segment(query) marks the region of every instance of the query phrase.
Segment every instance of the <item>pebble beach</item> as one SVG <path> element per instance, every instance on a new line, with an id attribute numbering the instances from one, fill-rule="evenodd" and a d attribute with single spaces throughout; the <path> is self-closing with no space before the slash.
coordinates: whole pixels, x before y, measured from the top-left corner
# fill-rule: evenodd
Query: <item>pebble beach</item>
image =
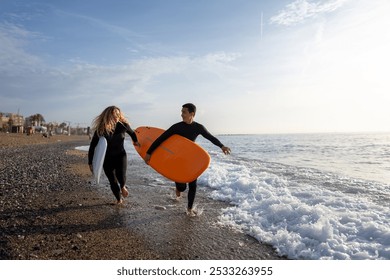
<path id="1" fill-rule="evenodd" d="M 173 188 L 155 186 L 139 174 L 138 169 L 149 168 L 145 165 L 134 165 L 129 169 L 134 171 L 128 174 L 127 185 L 130 194 L 122 206 L 112 205 L 114 198 L 108 186 L 97 186 L 93 181 L 87 163 L 87 155 L 85 151 L 76 150 L 76 146 L 89 145 L 89 136 L 77 136 L 57 135 L 47 138 L 37 135 L 7 134 L 1 133 L 0 138 L 0 259 L 9 260 L 183 260 L 269 260 L 285 259 L 269 245 L 260 243 L 253 238 L 243 233 L 221 225 L 218 220 L 221 210 L 228 204 L 209 199 L 203 192 L 198 192 L 196 202 L 203 205 L 203 213 L 197 217 L 188 217 L 185 213 L 186 197 L 177 202 L 172 200 Z"/>

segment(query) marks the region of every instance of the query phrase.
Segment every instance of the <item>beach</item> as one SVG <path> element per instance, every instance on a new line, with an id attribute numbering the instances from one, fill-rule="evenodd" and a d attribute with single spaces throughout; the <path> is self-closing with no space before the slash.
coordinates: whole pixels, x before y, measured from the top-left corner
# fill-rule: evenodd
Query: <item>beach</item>
<path id="1" fill-rule="evenodd" d="M 277 253 L 273 247 L 262 243 L 244 233 L 222 225 L 218 220 L 222 209 L 228 207 L 227 203 L 209 199 L 201 189 L 197 192 L 196 203 L 202 205 L 203 213 L 197 217 L 188 217 L 185 213 L 187 198 L 178 201 L 172 200 L 173 185 L 161 187 L 142 176 L 149 167 L 145 164 L 135 164 L 129 167 L 127 185 L 130 194 L 122 206 L 113 205 L 114 198 L 109 187 L 105 185 L 96 185 L 93 181 L 87 163 L 87 152 L 74 149 L 76 147 L 90 144 L 88 136 L 55 135 L 47 139 L 40 135 L 2 134 L 0 136 L 0 259 L 17 260 L 106 260 L 212 260 L 269 260 L 286 259 Z"/>

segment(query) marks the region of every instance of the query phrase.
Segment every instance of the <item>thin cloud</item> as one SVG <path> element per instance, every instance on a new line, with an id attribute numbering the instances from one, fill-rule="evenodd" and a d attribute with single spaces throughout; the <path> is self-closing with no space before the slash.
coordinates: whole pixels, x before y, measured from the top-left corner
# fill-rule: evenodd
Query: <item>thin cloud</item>
<path id="1" fill-rule="evenodd" d="M 289 4 L 281 11 L 270 19 L 271 23 L 279 25 L 289 26 L 297 24 L 311 18 L 314 18 L 321 14 L 332 12 L 338 9 L 345 4 L 348 0 L 335 0 L 319 1 L 315 2 L 306 0 L 297 0 Z"/>
<path id="2" fill-rule="evenodd" d="M 82 21 L 87 22 L 96 27 L 109 32 L 113 34 L 117 35 L 130 42 L 132 42 L 135 38 L 140 39 L 138 38 L 143 38 L 145 37 L 127 28 L 122 27 L 117 25 L 114 25 L 100 19 L 94 17 L 88 16 L 82 14 L 70 13 L 63 10 L 62 10 L 57 9 L 53 11 L 58 15 L 75 19 L 78 19 Z"/>
<path id="3" fill-rule="evenodd" d="M 9 23 L 0 24 L 0 71 L 3 75 L 7 75 L 10 73 L 18 73 L 22 72 L 27 71 L 31 72 L 37 69 L 33 66 L 40 65 L 41 61 L 38 57 L 28 53 L 24 49 L 25 46 L 28 45 L 29 40 L 35 40 L 40 38 L 40 35 L 37 33 L 31 32 L 16 25 Z"/>

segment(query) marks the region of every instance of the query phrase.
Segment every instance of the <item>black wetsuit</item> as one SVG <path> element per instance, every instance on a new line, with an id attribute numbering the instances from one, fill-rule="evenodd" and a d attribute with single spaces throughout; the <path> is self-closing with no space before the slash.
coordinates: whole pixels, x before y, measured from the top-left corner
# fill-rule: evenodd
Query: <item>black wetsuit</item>
<path id="1" fill-rule="evenodd" d="M 127 155 L 124 146 L 124 141 L 126 134 L 129 134 L 133 142 L 138 142 L 138 140 L 135 132 L 130 128 L 129 124 L 125 123 L 118 122 L 116 126 L 113 134 L 106 134 L 102 135 L 107 139 L 107 149 L 104 161 L 103 168 L 106 175 L 110 183 L 111 190 L 119 202 L 121 195 L 121 188 L 125 186 L 126 180 L 127 159 Z M 99 138 L 96 132 L 95 132 L 92 138 L 89 149 L 88 156 L 88 163 L 92 165 L 92 162 L 96 145 L 98 144 Z"/>
<path id="2" fill-rule="evenodd" d="M 198 135 L 202 135 L 202 136 L 210 141 L 215 145 L 221 148 L 224 146 L 218 139 L 208 132 L 208 130 L 202 125 L 196 122 L 192 122 L 190 125 L 184 122 L 180 122 L 173 125 L 154 141 L 146 153 L 151 155 L 156 148 L 163 142 L 172 135 L 177 134 L 186 138 L 192 141 L 195 141 Z M 193 203 L 195 198 L 197 183 L 197 179 L 192 182 L 188 183 L 189 187 L 188 198 L 188 208 L 192 210 Z M 176 183 L 176 188 L 182 193 L 186 188 L 186 183 Z"/>

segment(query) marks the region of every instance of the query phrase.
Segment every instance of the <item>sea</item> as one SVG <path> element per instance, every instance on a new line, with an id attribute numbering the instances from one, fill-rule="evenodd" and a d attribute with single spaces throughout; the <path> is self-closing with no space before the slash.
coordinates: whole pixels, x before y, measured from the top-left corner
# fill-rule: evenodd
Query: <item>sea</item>
<path id="1" fill-rule="evenodd" d="M 211 156 L 210 167 L 198 178 L 198 187 L 203 188 L 211 199 L 227 202 L 227 207 L 221 210 L 218 220 L 220 224 L 235 228 L 253 237 L 261 242 L 272 245 L 279 254 L 298 260 L 390 260 L 390 133 L 325 133 L 321 134 L 230 135 L 217 135 L 218 139 L 233 152 L 227 156 L 222 153 L 220 149 L 200 136 L 196 142 L 204 148 Z M 131 161 L 138 157 L 131 142 L 128 138 L 124 144 Z M 147 176 L 154 176 L 156 180 L 162 176 L 156 173 Z"/>

